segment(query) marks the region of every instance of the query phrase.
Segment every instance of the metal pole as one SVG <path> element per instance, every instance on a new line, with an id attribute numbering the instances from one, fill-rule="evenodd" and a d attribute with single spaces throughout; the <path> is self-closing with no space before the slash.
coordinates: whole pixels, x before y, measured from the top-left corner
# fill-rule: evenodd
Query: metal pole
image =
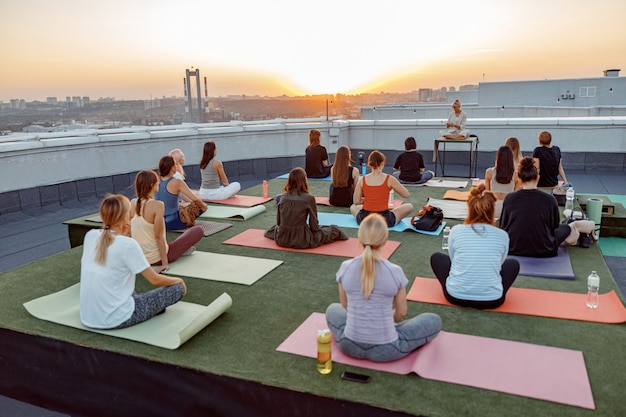
<path id="1" fill-rule="evenodd" d="M 189 119 L 189 121 L 193 122 L 192 103 L 191 99 L 190 78 L 191 72 L 188 68 L 186 71 L 186 84 L 187 100 L 187 104 Z"/>
<path id="2" fill-rule="evenodd" d="M 198 115 L 198 123 L 202 123 L 203 119 L 202 106 L 201 85 L 200 76 L 200 70 L 196 69 L 195 73 L 196 79 L 197 93 Z"/>

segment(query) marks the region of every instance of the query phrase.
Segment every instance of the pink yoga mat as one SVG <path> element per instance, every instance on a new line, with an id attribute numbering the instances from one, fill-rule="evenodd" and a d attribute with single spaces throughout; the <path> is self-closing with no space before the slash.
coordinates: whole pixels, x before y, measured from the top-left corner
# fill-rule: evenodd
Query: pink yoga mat
<path id="1" fill-rule="evenodd" d="M 223 242 L 225 244 L 288 251 L 326 255 L 348 257 L 355 257 L 361 255 L 363 249 L 356 238 L 352 238 L 344 241 L 338 241 L 315 248 L 307 249 L 298 249 L 286 248 L 278 246 L 275 241 L 264 236 L 265 231 L 260 229 L 247 229 L 247 230 Z M 384 247 L 380 251 L 384 259 L 388 259 L 399 246 L 401 242 L 388 240 Z"/>
<path id="2" fill-rule="evenodd" d="M 270 197 L 265 198 L 258 196 L 236 195 L 228 199 L 222 200 L 202 200 L 208 203 L 212 203 L 228 205 L 247 207 L 251 207 L 271 201 L 274 198 Z M 199 195 L 198 190 L 193 190 L 194 194 Z"/>
<path id="3" fill-rule="evenodd" d="M 379 363 L 351 358 L 343 354 L 333 340 L 332 345 L 332 358 L 335 362 L 353 366 L 398 374 L 408 374 L 413 372 L 424 378 L 474 387 L 590 409 L 596 409 L 582 352 L 573 350 L 442 331 L 434 340 L 401 360 L 387 363 Z M 277 349 L 277 351 L 315 358 L 317 353 L 316 348 L 316 330 L 328 327 L 323 313 L 312 313 Z"/>
<path id="4" fill-rule="evenodd" d="M 326 197 L 316 196 L 315 199 L 317 205 L 333 206 L 329 201 L 329 197 Z M 402 200 L 397 199 L 393 201 L 393 207 L 397 207 L 405 203 L 404 202 L 403 200 Z"/>
<path id="5" fill-rule="evenodd" d="M 511 287 L 508 292 L 505 303 L 501 306 L 489 311 L 546 317 L 612 324 L 626 323 L 626 309 L 617 295 L 614 291 L 599 295 L 599 308 L 591 309 L 586 307 L 586 294 L 569 293 L 535 289 Z M 444 298 L 440 282 L 436 279 L 416 277 L 407 295 L 408 300 L 435 304 L 452 305 Z"/>

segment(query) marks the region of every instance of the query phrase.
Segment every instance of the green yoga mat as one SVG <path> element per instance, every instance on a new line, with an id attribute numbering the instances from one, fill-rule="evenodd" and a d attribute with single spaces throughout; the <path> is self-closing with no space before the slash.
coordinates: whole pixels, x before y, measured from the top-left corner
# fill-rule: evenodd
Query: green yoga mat
<path id="1" fill-rule="evenodd" d="M 199 218 L 213 218 L 237 220 L 246 220 L 266 211 L 265 205 L 260 205 L 250 207 L 215 205 L 209 205 L 206 211 L 201 214 Z"/>
<path id="2" fill-rule="evenodd" d="M 283 263 L 283 261 L 260 258 L 248 257 L 197 251 L 190 255 L 178 258 L 175 262 L 170 263 L 168 270 L 163 274 L 185 277 L 204 279 L 208 280 L 241 284 L 246 285 L 251 285 Z"/>
<path id="3" fill-rule="evenodd" d="M 70 287 L 55 293 L 22 304 L 30 314 L 39 319 L 75 328 L 111 336 L 135 341 L 159 347 L 173 350 L 179 347 L 212 322 L 229 308 L 232 304 L 232 298 L 226 293 L 222 294 L 207 306 L 200 305 L 181 301 L 167 308 L 165 313 L 154 317 L 142 323 L 124 329 L 108 330 L 93 329 L 84 326 L 80 320 L 79 311 L 79 298 L 80 284 L 76 284 Z"/>

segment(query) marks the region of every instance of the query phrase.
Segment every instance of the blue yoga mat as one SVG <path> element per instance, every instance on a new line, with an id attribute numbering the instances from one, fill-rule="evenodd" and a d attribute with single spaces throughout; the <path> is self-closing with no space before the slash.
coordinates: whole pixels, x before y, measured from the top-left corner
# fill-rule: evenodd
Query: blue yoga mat
<path id="1" fill-rule="evenodd" d="M 351 214 L 335 213 L 318 212 L 318 221 L 321 226 L 336 225 L 340 227 L 358 229 L 359 226 L 355 218 Z M 440 234 L 446 224 L 445 220 L 435 231 L 424 231 L 415 229 L 411 224 L 411 218 L 404 218 L 396 225 L 388 229 L 391 231 L 402 232 L 408 230 L 419 233 L 436 236 Z"/>
<path id="2" fill-rule="evenodd" d="M 319 180 L 328 181 L 332 181 L 332 177 L 330 176 L 323 178 L 313 178 L 307 177 L 307 180 Z M 283 174 L 275 178 L 280 179 L 288 179 L 289 175 L 289 173 L 285 173 L 287 174 Z"/>
<path id="3" fill-rule="evenodd" d="M 520 269 L 519 274 L 529 276 L 560 279 L 571 280 L 575 279 L 568 250 L 565 245 L 560 245 L 557 256 L 548 258 L 537 258 L 521 256 L 511 256 L 519 261 L 520 265 Z"/>

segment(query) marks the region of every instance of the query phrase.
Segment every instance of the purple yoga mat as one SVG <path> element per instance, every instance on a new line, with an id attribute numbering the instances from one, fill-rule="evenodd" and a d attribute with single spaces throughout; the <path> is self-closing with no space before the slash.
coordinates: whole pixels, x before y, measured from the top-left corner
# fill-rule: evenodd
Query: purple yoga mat
<path id="1" fill-rule="evenodd" d="M 575 276 L 572 267 L 568 250 L 565 245 L 560 245 L 558 251 L 557 257 L 542 258 L 538 258 L 522 256 L 509 256 L 518 260 L 520 264 L 520 269 L 519 274 L 529 276 L 561 279 L 574 280 Z"/>
<path id="2" fill-rule="evenodd" d="M 424 378 L 474 387 L 590 409 L 596 409 L 582 352 L 573 350 L 442 331 L 434 340 L 401 360 L 385 363 L 379 363 L 351 358 L 343 354 L 333 340 L 332 345 L 332 357 L 335 362 L 353 366 L 398 374 L 408 374 L 413 372 Z M 277 349 L 277 351 L 315 358 L 317 354 L 316 336 L 318 329 L 328 328 L 323 313 L 312 313 Z"/>

